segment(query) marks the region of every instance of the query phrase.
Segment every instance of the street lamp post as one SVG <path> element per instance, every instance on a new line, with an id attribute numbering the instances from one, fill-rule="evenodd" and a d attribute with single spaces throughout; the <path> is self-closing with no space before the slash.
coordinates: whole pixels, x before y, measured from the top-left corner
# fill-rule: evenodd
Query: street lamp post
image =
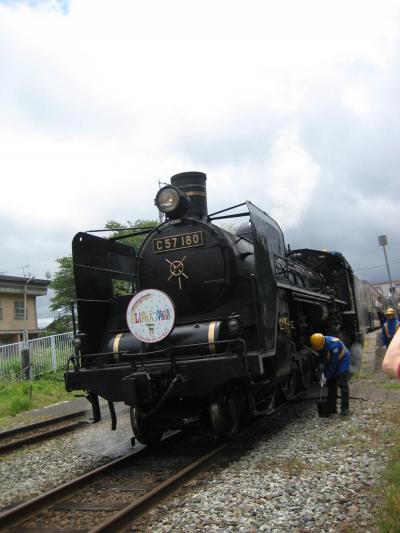
<path id="1" fill-rule="evenodd" d="M 391 298 L 390 299 L 392 305 L 394 300 L 396 300 L 395 289 L 392 282 L 391 276 L 388 259 L 386 251 L 386 247 L 388 244 L 387 236 L 385 235 L 382 235 L 378 236 L 378 242 L 380 246 L 382 246 L 384 254 L 387 271 L 390 288 L 390 294 Z"/>

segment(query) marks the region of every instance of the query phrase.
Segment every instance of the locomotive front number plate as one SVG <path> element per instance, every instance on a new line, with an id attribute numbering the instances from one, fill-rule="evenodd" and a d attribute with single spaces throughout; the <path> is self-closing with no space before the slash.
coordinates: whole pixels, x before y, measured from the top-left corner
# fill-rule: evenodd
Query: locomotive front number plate
<path id="1" fill-rule="evenodd" d="M 187 233 L 178 235 L 168 236 L 170 237 L 157 238 L 153 240 L 153 252 L 156 253 L 166 252 L 172 250 L 201 246 L 203 245 L 203 234 L 200 230 L 195 232 Z"/>

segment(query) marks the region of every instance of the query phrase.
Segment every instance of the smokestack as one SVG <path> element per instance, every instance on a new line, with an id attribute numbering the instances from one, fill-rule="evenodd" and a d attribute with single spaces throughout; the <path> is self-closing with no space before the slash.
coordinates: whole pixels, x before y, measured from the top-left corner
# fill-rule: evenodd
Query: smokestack
<path id="1" fill-rule="evenodd" d="M 208 214 L 207 204 L 206 181 L 206 174 L 194 171 L 192 172 L 185 172 L 177 174 L 171 177 L 171 184 L 184 192 L 188 198 L 189 202 L 189 207 L 185 215 L 197 218 L 206 218 Z"/>

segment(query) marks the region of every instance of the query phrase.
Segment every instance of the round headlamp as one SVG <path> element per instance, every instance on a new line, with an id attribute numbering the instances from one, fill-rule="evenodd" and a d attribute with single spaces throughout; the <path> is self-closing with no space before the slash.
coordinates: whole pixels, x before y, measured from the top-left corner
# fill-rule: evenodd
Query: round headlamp
<path id="1" fill-rule="evenodd" d="M 155 200 L 155 204 L 161 212 L 169 214 L 177 210 L 179 206 L 181 199 L 179 192 L 175 187 L 167 186 L 159 190 Z"/>
<path id="2" fill-rule="evenodd" d="M 168 185 L 159 190 L 155 199 L 155 204 L 160 211 L 166 214 L 168 218 L 175 218 L 183 214 L 187 211 L 188 207 L 188 200 L 186 194 L 178 188 L 173 186 Z"/>

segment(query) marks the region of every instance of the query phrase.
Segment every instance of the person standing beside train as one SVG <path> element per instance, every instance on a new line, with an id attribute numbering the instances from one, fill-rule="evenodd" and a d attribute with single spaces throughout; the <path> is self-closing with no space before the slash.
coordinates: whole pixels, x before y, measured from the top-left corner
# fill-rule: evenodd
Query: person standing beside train
<path id="1" fill-rule="evenodd" d="M 400 326 L 400 322 L 396 318 L 395 308 L 389 307 L 386 311 L 386 322 L 382 326 L 382 346 L 386 350 L 390 343 Z"/>
<path id="2" fill-rule="evenodd" d="M 378 296 L 376 301 L 375 302 L 375 307 L 380 324 L 381 328 L 382 327 L 385 321 L 384 305 L 382 300 L 382 296 Z"/>
<path id="3" fill-rule="evenodd" d="M 327 404 L 327 415 L 337 413 L 337 389 L 339 385 L 341 393 L 341 416 L 349 416 L 349 387 L 348 383 L 350 363 L 350 351 L 340 339 L 336 337 L 324 335 L 320 333 L 314 333 L 310 338 L 310 342 L 313 349 L 320 352 L 322 361 L 324 365 L 324 371 L 321 382 L 321 386 L 327 384 L 328 389 Z"/>

